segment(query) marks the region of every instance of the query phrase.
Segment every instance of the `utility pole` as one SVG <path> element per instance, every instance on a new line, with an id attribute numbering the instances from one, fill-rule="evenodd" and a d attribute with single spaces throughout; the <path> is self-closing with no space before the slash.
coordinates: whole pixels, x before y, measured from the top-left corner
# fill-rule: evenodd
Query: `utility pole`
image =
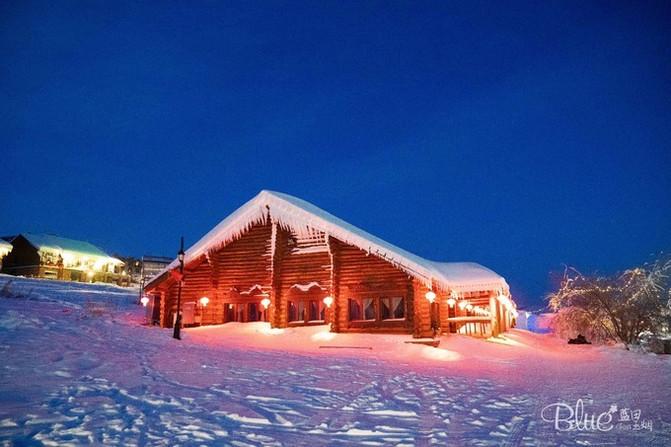
<path id="1" fill-rule="evenodd" d="M 183 235 L 180 240 L 180 249 L 178 253 L 178 257 L 180 265 L 179 268 L 180 275 L 179 279 L 178 288 L 177 305 L 173 336 L 176 339 L 181 340 L 180 334 L 181 324 L 181 294 L 183 278 L 184 264 L 184 240 Z"/>

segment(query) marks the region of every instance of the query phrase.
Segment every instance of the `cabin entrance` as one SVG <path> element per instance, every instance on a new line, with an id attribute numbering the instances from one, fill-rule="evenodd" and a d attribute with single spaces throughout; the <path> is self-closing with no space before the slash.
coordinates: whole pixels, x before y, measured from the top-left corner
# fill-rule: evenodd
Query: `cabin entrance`
<path id="1" fill-rule="evenodd" d="M 326 318 L 326 307 L 324 304 L 322 299 L 296 299 L 288 301 L 288 323 L 292 325 L 314 325 L 325 324 Z"/>
<path id="2" fill-rule="evenodd" d="M 252 302 L 224 303 L 224 317 L 223 319 L 224 323 L 233 322 L 249 322 L 268 321 L 267 311 L 263 309 L 263 307 L 259 301 Z"/>
<path id="3" fill-rule="evenodd" d="M 295 284 L 286 292 L 287 300 L 287 323 L 292 326 L 301 325 L 321 325 L 327 323 L 327 308 L 323 301 L 328 293 L 326 288 L 321 286 L 318 282 L 311 282 L 307 284 Z"/>

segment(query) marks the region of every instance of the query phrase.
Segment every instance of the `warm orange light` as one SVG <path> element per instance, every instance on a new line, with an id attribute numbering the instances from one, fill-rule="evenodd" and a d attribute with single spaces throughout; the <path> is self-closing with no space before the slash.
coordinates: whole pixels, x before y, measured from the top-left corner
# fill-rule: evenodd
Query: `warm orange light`
<path id="1" fill-rule="evenodd" d="M 334 301 L 333 297 L 329 296 L 327 296 L 323 299 L 323 303 L 329 308 L 331 307 Z"/>
<path id="2" fill-rule="evenodd" d="M 267 309 L 271 303 L 271 300 L 268 298 L 263 298 L 261 301 L 261 305 L 265 308 L 263 309 Z"/>
<path id="3" fill-rule="evenodd" d="M 447 303 L 450 308 L 453 308 L 455 306 L 456 302 L 457 301 L 453 298 L 449 298 L 448 300 L 447 298 Z"/>
<path id="4" fill-rule="evenodd" d="M 149 301 L 149 298 L 147 296 L 143 296 L 140 301 L 143 306 L 146 307 Z"/>
<path id="5" fill-rule="evenodd" d="M 425 297 L 430 303 L 433 303 L 435 301 L 436 297 L 436 296 L 435 292 L 431 291 L 426 292 Z"/>
<path id="6" fill-rule="evenodd" d="M 209 298 L 205 296 L 203 297 L 201 297 L 199 301 L 202 306 L 205 307 L 207 306 L 209 302 Z"/>

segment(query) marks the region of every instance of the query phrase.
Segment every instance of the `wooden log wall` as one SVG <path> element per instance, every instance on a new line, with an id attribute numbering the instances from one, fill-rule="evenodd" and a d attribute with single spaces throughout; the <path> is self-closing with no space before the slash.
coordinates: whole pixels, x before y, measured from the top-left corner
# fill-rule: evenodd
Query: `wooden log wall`
<path id="1" fill-rule="evenodd" d="M 330 294 L 334 301 L 330 310 L 327 311 L 330 325 L 333 332 L 341 332 L 340 320 L 336 317 L 342 312 L 342 303 L 340 289 L 340 271 L 341 267 L 340 252 L 338 241 L 331 237 L 327 237 L 327 244 L 329 256 L 330 268 L 330 276 L 329 280 L 330 286 Z"/>
<path id="2" fill-rule="evenodd" d="M 210 253 L 209 258 L 212 265 L 212 283 L 216 288 L 211 318 L 215 318 L 217 322 L 223 322 L 223 307 L 225 302 L 244 300 L 246 295 L 240 293 L 249 291 L 256 285 L 260 286 L 262 292 L 270 295 L 271 289 L 271 248 L 270 244 L 272 227 L 270 223 L 254 225 L 240 238 L 217 250 Z M 258 295 L 246 297 L 251 301 L 259 301 Z"/>
<path id="3" fill-rule="evenodd" d="M 270 313 L 270 319 L 272 327 L 286 327 L 287 323 L 287 305 L 286 300 L 282 293 L 282 284 L 283 260 L 288 250 L 288 241 L 290 236 L 289 232 L 280 228 L 276 223 L 271 230 L 271 291 L 270 293 L 271 305 L 269 309 Z"/>
<path id="4" fill-rule="evenodd" d="M 329 294 L 330 286 L 330 259 L 327 242 L 324 233 L 318 233 L 310 238 L 300 238 L 294 234 L 288 235 L 284 238 L 285 246 L 284 255 L 281 261 L 281 271 L 279 283 L 282 306 L 280 310 L 280 327 L 285 327 L 288 323 L 288 300 L 316 299 L 320 301 Z M 315 281 L 322 289 L 316 287 L 305 292 L 294 285 L 305 286 Z"/>
<path id="5" fill-rule="evenodd" d="M 413 316 L 414 316 L 412 328 L 414 337 L 429 337 L 433 336 L 433 331 L 431 325 L 431 309 L 429 301 L 424 297 L 429 290 L 429 288 L 418 280 L 413 278 L 412 284 L 414 300 L 413 301 Z"/>
<path id="6" fill-rule="evenodd" d="M 206 259 L 201 259 L 184 269 L 184 279 L 182 283 L 181 299 L 181 303 L 193 302 L 197 305 L 201 297 L 206 296 L 210 299 L 210 303 L 205 309 L 197 309 L 202 316 L 202 324 L 214 324 L 218 322 L 216 313 L 217 311 L 216 305 L 210 306 L 214 301 L 215 291 L 212 287 L 211 280 L 212 272 L 209 264 Z M 162 308 L 162 312 L 161 321 L 163 326 L 171 327 L 176 309 L 179 284 L 177 281 L 172 281 L 165 294 L 165 304 Z"/>
<path id="7" fill-rule="evenodd" d="M 411 332 L 412 328 L 410 316 L 414 309 L 412 296 L 408 296 L 412 282 L 408 275 L 388 262 L 367 252 L 333 239 L 331 245 L 338 254 L 338 262 L 337 267 L 338 277 L 337 290 L 338 288 L 337 304 L 334 310 L 334 324 L 340 332 L 368 332 L 372 331 L 395 332 Z M 400 297 L 405 297 L 405 321 L 353 323 L 349 321 L 348 299 L 356 298 Z"/>

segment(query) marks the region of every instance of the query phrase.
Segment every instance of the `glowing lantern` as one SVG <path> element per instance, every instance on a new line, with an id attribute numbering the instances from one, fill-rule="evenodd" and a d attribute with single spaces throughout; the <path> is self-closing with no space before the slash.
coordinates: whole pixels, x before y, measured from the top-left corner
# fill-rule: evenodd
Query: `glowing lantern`
<path id="1" fill-rule="evenodd" d="M 261 301 L 261 305 L 266 309 L 268 308 L 271 302 L 272 301 L 268 298 L 263 298 Z"/>
<path id="2" fill-rule="evenodd" d="M 140 300 L 143 307 L 146 307 L 149 301 L 149 298 L 146 296 L 142 296 L 141 300 Z"/>
<path id="3" fill-rule="evenodd" d="M 468 306 L 470 304 L 466 301 L 460 301 L 458 305 L 461 310 L 462 310 Z"/>
<path id="4" fill-rule="evenodd" d="M 447 298 L 447 303 L 450 308 L 453 308 L 455 306 L 456 302 L 457 301 L 453 298 L 449 298 L 448 300 Z"/>
<path id="5" fill-rule="evenodd" d="M 87 272 L 87 276 L 89 280 L 92 280 L 94 276 L 94 272 L 90 270 L 90 271 Z"/>
<path id="6" fill-rule="evenodd" d="M 334 301 L 333 297 L 329 296 L 328 296 L 323 299 L 323 303 L 329 308 L 331 307 Z"/>
<path id="7" fill-rule="evenodd" d="M 200 301 L 200 304 L 204 307 L 206 307 L 209 302 L 209 298 L 205 296 L 203 297 L 201 297 L 199 301 Z"/>
<path id="8" fill-rule="evenodd" d="M 465 306 L 466 310 L 471 311 L 473 308 L 474 307 L 470 304 L 468 304 Z"/>
<path id="9" fill-rule="evenodd" d="M 435 302 L 436 296 L 435 292 L 431 291 L 426 292 L 425 297 L 431 304 Z"/>

